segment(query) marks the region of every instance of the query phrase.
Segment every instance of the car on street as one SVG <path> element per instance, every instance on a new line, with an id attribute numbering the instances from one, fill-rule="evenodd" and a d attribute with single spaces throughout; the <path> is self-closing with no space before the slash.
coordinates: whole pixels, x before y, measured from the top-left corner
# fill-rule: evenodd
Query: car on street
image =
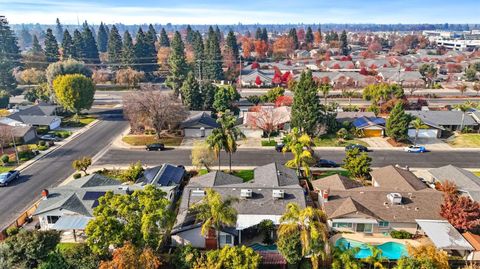
<path id="1" fill-rule="evenodd" d="M 275 150 L 278 152 L 283 152 L 283 149 L 285 145 L 282 143 L 280 144 L 278 144 L 275 146 Z M 288 152 L 290 152 L 290 149 L 285 150 Z"/>
<path id="2" fill-rule="evenodd" d="M 426 148 L 423 146 L 413 145 L 411 146 L 406 147 L 403 149 L 407 152 L 412 153 L 423 153 L 427 152 Z"/>
<path id="3" fill-rule="evenodd" d="M 367 152 L 369 151 L 367 147 L 359 144 L 350 144 L 345 147 L 345 150 L 348 151 L 353 149 L 357 149 L 361 152 Z"/>
<path id="4" fill-rule="evenodd" d="M 6 186 L 12 181 L 15 179 L 18 179 L 20 175 L 20 172 L 16 170 L 11 170 L 11 171 L 3 173 L 0 174 L 0 186 L 2 187 Z"/>
<path id="5" fill-rule="evenodd" d="M 330 160 L 322 159 L 321 159 L 317 161 L 317 162 L 314 166 L 314 167 L 323 168 L 335 168 L 340 166 L 335 162 Z"/>
<path id="6" fill-rule="evenodd" d="M 40 136 L 41 141 L 42 140 L 49 141 L 60 141 L 60 138 L 53 134 L 47 134 Z"/>
<path id="7" fill-rule="evenodd" d="M 149 151 L 163 151 L 165 148 L 164 144 L 158 143 L 154 143 L 146 145 L 146 150 Z"/>

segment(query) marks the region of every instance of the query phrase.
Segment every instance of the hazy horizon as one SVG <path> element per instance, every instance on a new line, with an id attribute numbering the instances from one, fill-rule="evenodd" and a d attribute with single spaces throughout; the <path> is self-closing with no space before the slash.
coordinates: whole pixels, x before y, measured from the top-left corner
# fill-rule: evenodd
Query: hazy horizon
<path id="1" fill-rule="evenodd" d="M 447 1 L 441 1 L 427 0 L 423 1 L 407 0 L 392 0 L 388 2 L 380 0 L 366 0 L 362 1 L 348 0 L 327 1 L 323 0 L 305 0 L 300 2 L 262 1 L 249 0 L 230 2 L 215 0 L 198 1 L 188 0 L 176 2 L 156 1 L 152 0 L 142 1 L 118 0 L 86 0 L 82 1 L 74 0 L 68 2 L 51 0 L 0 0 L 0 8 L 11 24 L 31 23 L 54 24 L 57 16 L 63 24 L 76 24 L 85 20 L 93 24 L 105 23 L 142 24 L 154 23 L 161 24 L 182 24 L 203 25 L 208 24 L 227 25 L 240 23 L 245 24 L 319 24 L 337 23 L 360 24 L 441 24 L 445 23 L 460 24 L 480 24 L 478 13 L 480 9 L 480 1 L 473 0 Z"/>

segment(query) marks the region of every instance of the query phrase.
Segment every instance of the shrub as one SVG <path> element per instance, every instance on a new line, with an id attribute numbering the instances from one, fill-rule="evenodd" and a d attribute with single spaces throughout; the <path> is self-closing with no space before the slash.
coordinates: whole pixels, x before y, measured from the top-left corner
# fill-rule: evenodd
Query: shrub
<path id="1" fill-rule="evenodd" d="M 186 245 L 176 249 L 173 256 L 173 265 L 174 265 L 176 269 L 186 269 L 193 268 L 196 261 L 200 256 L 201 255 L 198 249 L 193 248 L 191 245 Z"/>
<path id="2" fill-rule="evenodd" d="M 5 165 L 9 163 L 9 156 L 6 154 L 5 154 L 1 156 L 1 160 L 3 165 Z"/>
<path id="3" fill-rule="evenodd" d="M 73 176 L 74 179 L 77 179 L 82 177 L 83 176 L 79 173 L 74 173 Z"/>
<path id="4" fill-rule="evenodd" d="M 38 143 L 38 146 L 45 146 L 46 145 L 46 141 L 42 140 L 41 139 Z"/>
<path id="5" fill-rule="evenodd" d="M 393 238 L 398 239 L 410 239 L 414 236 L 412 234 L 408 232 L 403 230 L 397 231 L 398 230 L 394 230 L 390 232 L 390 236 Z"/>
<path id="6" fill-rule="evenodd" d="M 17 234 L 18 234 L 20 229 L 19 228 L 15 226 L 10 226 L 12 227 L 7 228 L 6 233 L 8 237 L 13 236 Z"/>
<path id="7" fill-rule="evenodd" d="M 346 131 L 348 130 L 344 128 L 341 128 L 341 129 L 337 131 L 336 135 L 338 139 L 342 139 L 347 140 L 351 139 L 351 135 L 350 132 Z"/>
<path id="8" fill-rule="evenodd" d="M 131 164 L 129 168 L 122 173 L 121 180 L 125 182 L 130 181 L 136 181 L 142 174 L 144 170 L 140 161 L 136 162 L 138 163 L 132 164 Z"/>
<path id="9" fill-rule="evenodd" d="M 37 148 L 38 150 L 43 151 L 47 150 L 49 147 L 46 145 L 40 146 L 40 144 Z"/>

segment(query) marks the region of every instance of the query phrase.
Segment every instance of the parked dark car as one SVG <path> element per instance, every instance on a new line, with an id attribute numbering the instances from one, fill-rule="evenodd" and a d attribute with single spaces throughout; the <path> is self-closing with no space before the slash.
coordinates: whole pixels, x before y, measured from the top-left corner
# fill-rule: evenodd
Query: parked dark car
<path id="1" fill-rule="evenodd" d="M 0 186 L 2 187 L 6 186 L 12 181 L 15 179 L 18 179 L 20 175 L 20 172 L 16 170 L 11 170 L 11 171 L 4 173 L 0 174 Z"/>
<path id="2" fill-rule="evenodd" d="M 358 144 L 349 144 L 351 145 L 347 145 L 345 148 L 346 151 L 351 150 L 356 148 L 357 149 L 361 152 L 367 152 L 369 151 L 368 148 L 362 145 Z"/>
<path id="3" fill-rule="evenodd" d="M 277 144 L 275 147 L 275 150 L 278 152 L 282 152 L 285 145 L 282 143 L 281 144 Z M 286 152 L 290 152 L 292 150 L 288 149 L 287 148 Z"/>
<path id="4" fill-rule="evenodd" d="M 164 144 L 158 143 L 154 143 L 152 144 L 146 145 L 146 150 L 149 151 L 163 151 L 165 148 Z"/>
<path id="5" fill-rule="evenodd" d="M 317 161 L 317 163 L 313 166 L 321 168 L 335 168 L 340 166 L 335 162 L 330 160 L 322 159 L 321 159 Z"/>

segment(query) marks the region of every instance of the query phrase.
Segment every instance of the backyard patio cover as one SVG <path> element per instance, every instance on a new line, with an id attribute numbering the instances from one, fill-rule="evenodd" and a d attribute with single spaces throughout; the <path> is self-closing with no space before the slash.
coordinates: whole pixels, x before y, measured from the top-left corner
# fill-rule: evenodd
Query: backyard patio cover
<path id="1" fill-rule="evenodd" d="M 75 216 L 71 215 L 73 216 L 63 216 L 59 218 L 52 228 L 56 230 L 84 230 L 91 218 L 90 217 L 80 216 Z"/>
<path id="2" fill-rule="evenodd" d="M 435 245 L 437 248 L 445 250 L 473 250 L 473 248 L 465 239 L 448 221 L 436 220 L 416 220 L 417 223 Z"/>
<path id="3" fill-rule="evenodd" d="M 239 214 L 237 217 L 236 228 L 237 230 L 241 230 L 257 225 L 263 221 L 264 220 L 272 220 L 275 225 L 276 225 L 280 224 L 280 220 L 281 216 L 277 215 L 245 215 Z"/>

